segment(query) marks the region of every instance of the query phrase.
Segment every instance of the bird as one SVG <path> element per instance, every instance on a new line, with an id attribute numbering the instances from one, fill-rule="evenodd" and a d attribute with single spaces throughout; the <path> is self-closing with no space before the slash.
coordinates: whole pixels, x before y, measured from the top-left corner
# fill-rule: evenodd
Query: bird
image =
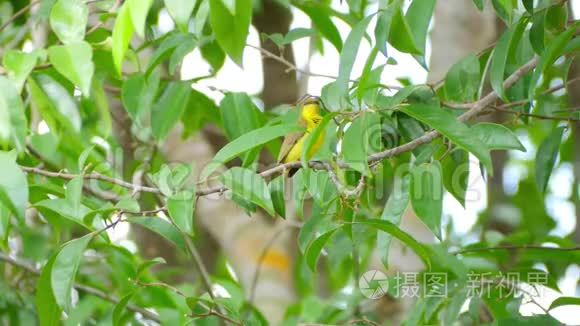
<path id="1" fill-rule="evenodd" d="M 278 156 L 278 163 L 284 163 L 297 162 L 301 160 L 302 152 L 309 135 L 320 123 L 323 118 L 320 113 L 321 103 L 319 97 L 309 96 L 303 101 L 297 124 L 306 129 L 296 132 L 290 134 L 285 137 Z M 324 130 L 322 130 L 315 142 L 306 155 L 307 159 L 309 159 L 316 154 L 323 144 L 325 135 Z M 291 177 L 298 171 L 298 168 L 293 168 L 288 171 L 288 176 Z"/>

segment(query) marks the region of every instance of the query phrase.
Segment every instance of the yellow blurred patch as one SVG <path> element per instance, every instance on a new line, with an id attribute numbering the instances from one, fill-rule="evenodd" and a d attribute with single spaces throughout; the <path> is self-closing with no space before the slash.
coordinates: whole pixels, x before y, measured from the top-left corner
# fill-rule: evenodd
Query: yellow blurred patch
<path id="1" fill-rule="evenodd" d="M 264 266 L 273 268 L 282 271 L 286 271 L 289 267 L 290 262 L 288 256 L 283 252 L 279 251 L 275 249 L 269 249 L 263 257 L 261 264 Z"/>

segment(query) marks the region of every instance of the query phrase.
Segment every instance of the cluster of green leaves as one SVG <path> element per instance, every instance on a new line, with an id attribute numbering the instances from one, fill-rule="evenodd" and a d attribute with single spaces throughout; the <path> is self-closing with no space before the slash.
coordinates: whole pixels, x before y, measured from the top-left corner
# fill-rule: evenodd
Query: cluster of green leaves
<path id="1" fill-rule="evenodd" d="M 247 93 L 226 93 L 219 104 L 190 86 L 204 77 L 183 82 L 176 76 L 185 55 L 198 48 L 215 75 L 227 57 L 241 65 L 253 12 L 253 0 L 133 0 L 123 1 L 45 0 L 34 10 L 6 25 L 1 35 L 3 73 L 0 77 L 0 164 L 0 247 L 6 252 L 14 249 L 9 239 L 19 239 L 18 256 L 42 263 L 33 306 L 20 299 L 7 280 L 0 280 L 0 287 L 8 294 L 0 302 L 0 313 L 12 324 L 36 319 L 45 325 L 57 324 L 65 311 L 68 324 L 102 321 L 119 325 L 135 318 L 135 306 L 152 308 L 166 323 L 216 323 L 216 317 L 195 319 L 217 306 L 230 318 L 252 324 L 266 324 L 263 315 L 245 299 L 244 291 L 221 261 L 211 281 L 228 290 L 230 298 L 211 299 L 200 284 L 181 284 L 178 291 L 164 283 L 183 270 L 150 270 L 163 259 L 148 260 L 113 241 L 104 230 L 122 220 L 156 233 L 172 244 L 181 259 L 191 253 L 190 241 L 195 238 L 194 213 L 198 190 L 189 180 L 190 168 L 169 163 L 154 149 L 180 124 L 185 138 L 196 134 L 208 123 L 218 127 L 229 141 L 200 172 L 203 181 L 237 158 L 240 162 L 219 175 L 229 197 L 250 214 L 260 209 L 272 216 L 286 217 L 286 204 L 291 201 L 304 222 L 297 239 L 299 251 L 294 273 L 300 300 L 288 309 L 285 323 L 310 322 L 336 323 L 351 319 L 364 299 L 357 293 L 346 296 L 343 290 L 353 283 L 377 250 L 388 268 L 388 252 L 393 239 L 400 241 L 422 260 L 428 272 L 446 272 L 453 287 L 448 296 L 439 300 L 420 299 L 407 324 L 435 323 L 448 324 L 458 319 L 479 323 L 479 310 L 488 309 L 496 321 L 527 322 L 517 311 L 520 299 L 492 291 L 483 299 L 471 299 L 469 312 L 459 313 L 468 296 L 464 290 L 469 272 L 517 271 L 523 275 L 542 263 L 550 273 L 549 287 L 557 289 L 556 280 L 563 275 L 569 263 L 579 259 L 577 252 L 525 252 L 514 258 L 508 252 L 476 250 L 458 257 L 449 248 L 465 245 L 442 220 L 443 195 L 446 191 L 465 206 L 469 174 L 499 174 L 492 169 L 491 150 L 526 151 L 515 132 L 525 133 L 537 149 L 535 160 L 522 162 L 532 173 L 522 179 L 511 199 L 525 220 L 514 222 L 512 234 L 501 235 L 486 228 L 491 212 L 484 212 L 478 242 L 462 249 L 475 249 L 502 244 L 518 245 L 552 243 L 565 248 L 573 244 L 569 237 L 557 237 L 549 232 L 556 226 L 543 204 L 552 171 L 560 162 L 573 161 L 573 145 L 565 124 L 552 120 L 530 120 L 526 114 L 534 113 L 564 118 L 565 97 L 546 93 L 554 80 L 566 81 L 573 55 L 579 50 L 578 24 L 569 23 L 566 5 L 549 1 L 523 1 L 525 12 L 513 0 L 493 0 L 493 7 L 507 28 L 493 48 L 459 61 L 449 71 L 441 87 L 407 85 L 395 93 L 380 83 L 392 47 L 411 56 L 426 68 L 425 48 L 435 0 L 413 0 L 407 8 L 402 0 L 378 0 L 378 11 L 369 14 L 368 1 L 348 0 L 349 13 L 336 12 L 327 1 L 279 1 L 282 5 L 300 10 L 312 19 L 313 27 L 264 37 L 282 48 L 301 38 L 311 38 L 320 52 L 326 39 L 341 56 L 337 79 L 325 86 L 320 97 L 327 114 L 305 143 L 301 169 L 291 180 L 281 176 L 269 179 L 257 173 L 262 150 L 276 157 L 281 137 L 297 130 L 297 109 L 260 110 Z M 518 114 L 511 129 L 495 123 L 464 123 L 457 120 L 458 112 L 444 107 L 449 102 L 468 103 L 480 99 L 488 82 L 503 101 L 523 103 L 509 108 Z M 408 204 L 439 241 L 437 245 L 422 244 L 398 226 Z M 433 129 L 443 136 L 387 159 L 368 161 L 388 150 L 416 140 Z M 90 174 L 128 180 L 142 172 L 151 190 L 135 200 L 137 189 L 122 183 L 91 179 Z M 535 70 L 507 89 L 502 85 L 507 77 L 535 56 L 541 58 Z M 336 172 L 310 168 L 307 154 L 324 131 L 326 142 L 313 159 L 331 163 Z M 35 44 L 34 51 L 22 51 L 34 24 L 49 26 L 45 44 Z M 361 76 L 351 76 L 361 41 L 373 45 Z M 115 295 L 115 305 L 86 293 L 78 282 Z M 162 34 L 157 22 L 160 12 L 167 11 L 177 28 Z M 9 1 L 1 6 L 2 17 L 10 17 L 24 7 L 20 1 Z M 113 118 L 126 116 L 132 128 L 114 133 Z M 341 19 L 353 28 L 346 38 L 342 39 L 333 20 Z M 362 193 L 347 197 L 344 190 L 356 187 L 362 177 L 366 179 Z M 323 300 L 315 290 L 324 278 L 331 295 Z M 142 213 L 163 205 L 165 218 Z M 564 298 L 552 305 L 577 304 L 574 298 Z M 36 172 L 34 165 L 54 173 L 48 178 Z M 470 154 L 479 160 L 480 170 L 469 164 Z M 90 17 L 97 15 L 99 22 L 89 27 Z M 293 191 L 286 195 L 286 184 L 291 182 Z M 481 10 L 484 1 L 473 1 Z M 541 322 L 554 322 L 546 315 Z"/>

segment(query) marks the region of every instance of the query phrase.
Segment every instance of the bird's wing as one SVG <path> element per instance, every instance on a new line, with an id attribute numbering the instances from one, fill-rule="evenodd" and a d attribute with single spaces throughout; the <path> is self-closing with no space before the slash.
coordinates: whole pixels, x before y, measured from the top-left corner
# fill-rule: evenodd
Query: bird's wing
<path id="1" fill-rule="evenodd" d="M 285 158 L 292 148 L 300 138 L 304 135 L 304 131 L 299 131 L 290 134 L 285 137 L 280 150 L 278 157 L 278 162 L 282 162 Z"/>

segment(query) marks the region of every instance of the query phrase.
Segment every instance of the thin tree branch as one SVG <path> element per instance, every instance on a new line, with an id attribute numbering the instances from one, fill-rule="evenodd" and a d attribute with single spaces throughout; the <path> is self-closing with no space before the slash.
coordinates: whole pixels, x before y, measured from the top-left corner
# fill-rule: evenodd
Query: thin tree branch
<path id="1" fill-rule="evenodd" d="M 472 248 L 468 248 L 455 251 L 449 253 L 454 255 L 461 254 L 476 252 L 494 251 L 501 250 L 543 250 L 548 251 L 569 252 L 580 251 L 580 246 L 570 247 L 547 247 L 539 245 L 501 245 L 503 246 L 490 247 Z"/>
<path id="2" fill-rule="evenodd" d="M 28 11 L 33 7 L 41 2 L 40 0 L 34 0 L 19 10 L 12 16 L 3 24 L 0 27 L 0 32 L 3 30 L 18 18 L 24 14 Z"/>
<path id="3" fill-rule="evenodd" d="M 333 75 L 314 73 L 310 71 L 299 68 L 294 64 L 285 59 L 282 55 L 277 55 L 261 47 L 255 46 L 250 44 L 246 44 L 247 47 L 252 48 L 259 51 L 266 57 L 274 60 L 279 62 L 287 67 L 287 71 L 293 70 L 299 73 L 313 77 L 321 77 L 331 79 L 337 79 L 338 77 Z M 403 89 L 399 86 L 389 85 L 381 85 L 387 88 L 397 90 Z M 350 78 L 349 82 L 356 82 L 358 81 Z"/>
<path id="4" fill-rule="evenodd" d="M 31 173 L 48 177 L 65 179 L 70 180 L 75 178 L 81 176 L 85 179 L 90 180 L 97 180 L 120 186 L 131 190 L 135 192 L 143 192 L 160 193 L 160 190 L 156 188 L 138 185 L 127 182 L 123 180 L 111 177 L 94 172 L 87 174 L 80 175 L 76 174 L 70 174 L 61 172 L 57 172 L 47 171 L 36 167 L 20 166 L 23 171 L 27 173 Z"/>
<path id="5" fill-rule="evenodd" d="M 108 294 L 100 290 L 90 286 L 76 283 L 72 286 L 77 290 L 102 299 L 109 302 L 114 304 L 118 304 L 120 300 L 116 297 Z M 28 263 L 20 259 L 12 257 L 4 253 L 0 253 L 0 260 L 19 268 L 27 271 L 36 276 L 40 276 L 40 271 Z M 129 303 L 126 307 L 127 310 L 137 313 L 139 313 L 146 318 L 156 322 L 160 324 L 161 320 L 159 316 L 155 313 L 140 307 L 130 304 Z"/>

